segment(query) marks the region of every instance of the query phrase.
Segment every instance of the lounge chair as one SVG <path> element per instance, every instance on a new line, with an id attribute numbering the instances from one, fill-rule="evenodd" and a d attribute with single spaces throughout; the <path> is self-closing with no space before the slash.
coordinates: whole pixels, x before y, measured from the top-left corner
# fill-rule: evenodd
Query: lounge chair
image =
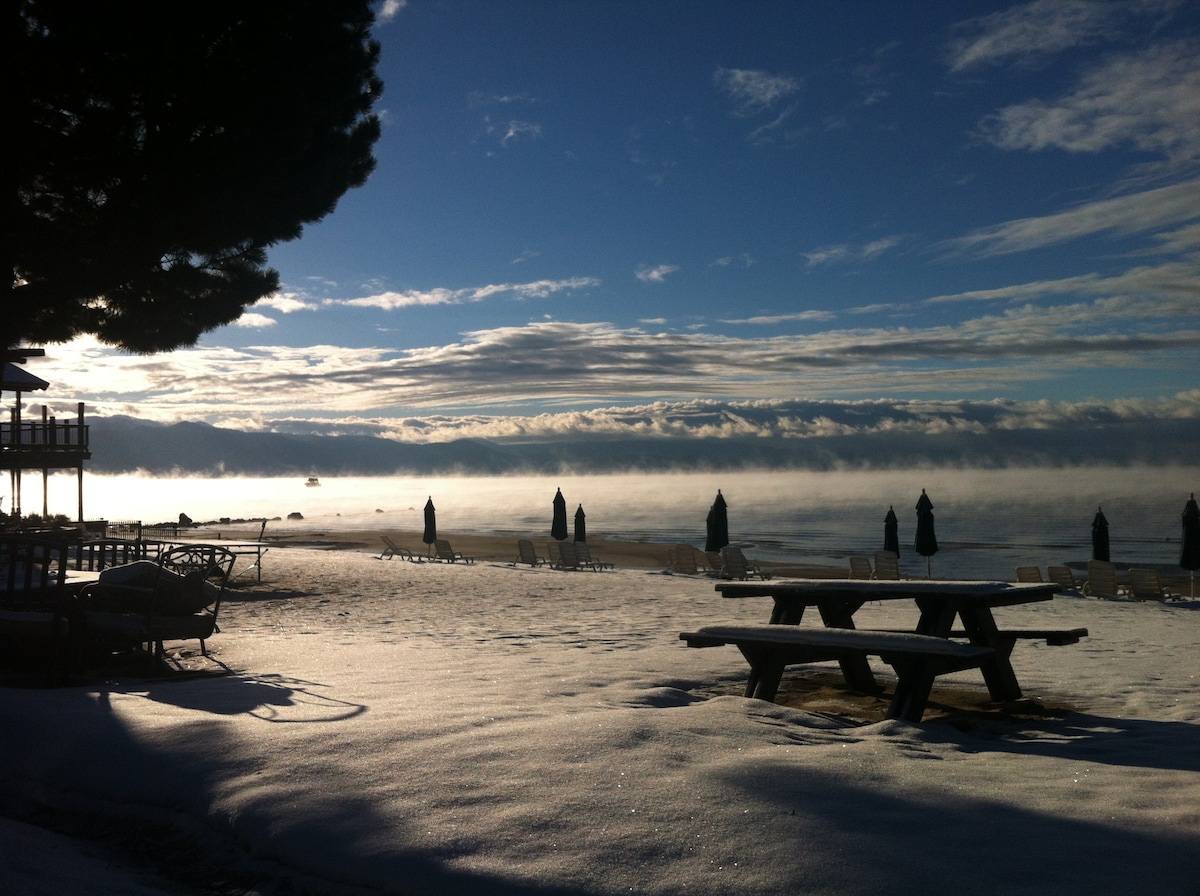
<path id="1" fill-rule="evenodd" d="M 469 564 L 474 563 L 474 557 L 470 557 L 465 555 L 460 552 L 454 551 L 449 542 L 443 539 L 437 539 L 434 543 L 435 552 L 434 559 L 438 561 L 453 563 L 460 561 Z"/>
<path id="2" fill-rule="evenodd" d="M 1018 566 L 1016 569 L 1017 583 L 1041 583 L 1044 581 L 1039 567 L 1033 566 Z"/>
<path id="3" fill-rule="evenodd" d="M 386 546 L 377 559 L 391 559 L 396 556 L 400 557 L 411 562 L 420 562 L 422 561 L 406 548 L 396 545 L 394 541 L 389 537 L 385 535 L 380 535 L 381 539 Z"/>
<path id="4" fill-rule="evenodd" d="M 758 566 L 746 558 L 740 548 L 732 546 L 727 546 L 721 549 L 722 567 L 721 578 L 745 580 L 752 576 L 757 576 L 765 580 L 772 578 L 771 573 L 764 571 Z"/>
<path id="5" fill-rule="evenodd" d="M 1180 595 L 1167 592 L 1163 587 L 1159 575 L 1155 570 L 1147 569 L 1131 569 L 1129 574 L 1130 588 L 1130 596 L 1135 600 L 1143 600 L 1164 601 L 1172 599 L 1178 599 Z"/>
<path id="6" fill-rule="evenodd" d="M 516 559 L 509 564 L 510 566 L 527 565 L 534 567 L 545 565 L 547 561 L 536 553 L 535 545 L 529 539 L 520 539 L 518 542 L 518 555 Z"/>
<path id="7" fill-rule="evenodd" d="M 189 544 L 168 550 L 156 561 L 143 560 L 102 571 L 98 582 L 84 588 L 81 594 L 86 636 L 94 643 L 114 650 L 127 649 L 143 645 L 152 648 L 154 658 L 161 663 L 165 653 L 164 641 L 199 639 L 202 656 L 208 656 L 207 639 L 218 631 L 217 620 L 224 593 L 237 556 L 225 547 L 208 544 Z"/>
<path id="8" fill-rule="evenodd" d="M 669 556 L 669 565 L 673 573 L 691 575 L 698 574 L 699 570 L 696 558 L 696 551 L 691 544 L 677 544 L 671 550 Z"/>
<path id="9" fill-rule="evenodd" d="M 874 553 L 875 567 L 874 578 L 878 580 L 897 580 L 901 578 L 899 570 L 899 560 L 898 555 L 890 551 L 878 551 Z"/>
<path id="10" fill-rule="evenodd" d="M 869 557 L 859 556 L 851 556 L 849 559 L 850 573 L 849 577 L 853 579 L 861 579 L 868 580 L 874 577 Z"/>
<path id="11" fill-rule="evenodd" d="M 558 543 L 558 549 L 560 560 L 557 568 L 565 570 L 577 570 L 582 568 L 583 566 L 579 559 L 575 543 L 567 541 L 562 541 Z"/>
<path id="12" fill-rule="evenodd" d="M 547 547 L 549 558 L 548 564 L 551 568 L 559 570 L 574 570 L 580 568 L 580 564 L 574 543 L 566 541 L 554 540 L 547 543 Z"/>
<path id="13" fill-rule="evenodd" d="M 48 659 L 50 669 L 56 672 L 61 669 L 67 637 L 71 634 L 72 597 L 65 584 L 70 543 L 66 540 L 52 537 L 14 535 L 0 537 L 0 652 L 6 655 L 17 655 L 35 662 Z"/>
<path id="14" fill-rule="evenodd" d="M 719 575 L 723 572 L 724 562 L 720 551 L 705 551 L 704 554 L 711 575 Z"/>
<path id="15" fill-rule="evenodd" d="M 1047 567 L 1047 576 L 1050 581 L 1060 586 L 1064 592 L 1078 592 L 1082 589 L 1080 583 L 1076 580 L 1072 571 L 1069 567 L 1056 565 Z"/>
<path id="16" fill-rule="evenodd" d="M 1123 589 L 1118 586 L 1115 565 L 1108 561 L 1089 560 L 1087 566 L 1087 582 L 1084 588 L 1084 593 L 1090 596 L 1105 599 L 1116 599 L 1122 595 Z"/>
<path id="17" fill-rule="evenodd" d="M 596 571 L 601 571 L 605 569 L 614 569 L 616 564 L 605 562 L 598 558 L 593 558 L 590 553 L 590 548 L 586 541 L 579 541 L 573 543 L 576 554 L 577 560 L 580 566 L 587 566 Z"/>

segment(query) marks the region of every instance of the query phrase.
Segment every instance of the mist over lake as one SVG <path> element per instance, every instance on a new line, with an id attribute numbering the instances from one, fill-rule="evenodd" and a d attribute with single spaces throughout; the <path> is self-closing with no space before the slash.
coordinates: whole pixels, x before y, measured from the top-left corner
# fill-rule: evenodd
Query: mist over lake
<path id="1" fill-rule="evenodd" d="M 1178 564 L 1181 513 L 1190 491 L 1200 491 L 1200 470 L 1180 467 L 1091 467 L 1008 469 L 936 469 L 869 471 L 742 471 L 577 475 L 320 477 L 320 487 L 306 487 L 304 477 L 211 477 L 85 476 L 85 517 L 170 522 L 184 513 L 197 522 L 268 518 L 268 534 L 354 529 L 420 531 L 424 501 L 431 496 L 437 508 L 439 531 L 548 539 L 553 495 L 561 487 L 571 515 L 581 503 L 586 512 L 589 538 L 703 545 L 706 513 L 719 488 L 729 504 L 731 538 L 759 559 L 843 565 L 851 554 L 870 554 L 882 547 L 883 518 L 891 505 L 899 518 L 903 570 L 910 575 L 924 575 L 925 559 L 912 554 L 916 501 L 924 487 L 932 500 L 940 549 L 931 562 L 934 577 L 1012 578 L 1014 565 L 1085 561 L 1090 555 L 1090 525 L 1099 505 L 1109 521 L 1114 562 L 1165 566 Z M 76 477 L 55 475 L 50 478 L 50 510 L 75 516 Z M 40 500 L 40 482 L 26 483 L 27 510 Z M 303 520 L 286 520 L 291 513 L 301 513 Z"/>

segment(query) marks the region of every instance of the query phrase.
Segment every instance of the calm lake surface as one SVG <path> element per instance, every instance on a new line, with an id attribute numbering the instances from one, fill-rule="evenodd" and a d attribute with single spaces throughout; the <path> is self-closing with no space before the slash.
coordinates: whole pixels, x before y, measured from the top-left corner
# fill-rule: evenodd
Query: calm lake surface
<path id="1" fill-rule="evenodd" d="M 336 531 L 340 529 L 421 530 L 424 501 L 431 496 L 437 509 L 439 532 L 451 537 L 456 532 L 548 539 L 554 489 L 562 488 L 571 518 L 580 503 L 585 509 L 589 537 L 704 545 L 706 512 L 720 488 L 729 506 L 730 536 L 756 559 L 843 565 L 851 554 L 870 554 L 882 547 L 884 516 L 891 505 L 900 521 L 901 565 L 907 575 L 925 574 L 926 560 L 912 553 L 916 503 L 923 487 L 932 499 L 940 551 L 930 560 L 934 577 L 1012 578 L 1014 566 L 1082 561 L 1090 556 L 1091 519 L 1101 505 L 1109 522 L 1113 561 L 1173 568 L 1178 563 L 1181 513 L 1190 492 L 1200 491 L 1200 468 L 1105 468 L 809 472 L 805 471 L 479 477 L 322 477 L 320 487 L 307 487 L 303 478 L 161 478 L 85 475 L 85 515 L 88 519 L 175 521 L 182 512 L 198 522 L 229 518 L 269 518 L 268 533 Z M 76 478 L 70 474 L 50 478 L 50 511 L 76 516 Z M 40 476 L 25 480 L 25 510 L 40 509 Z M 304 515 L 301 521 L 285 520 L 290 512 Z"/>

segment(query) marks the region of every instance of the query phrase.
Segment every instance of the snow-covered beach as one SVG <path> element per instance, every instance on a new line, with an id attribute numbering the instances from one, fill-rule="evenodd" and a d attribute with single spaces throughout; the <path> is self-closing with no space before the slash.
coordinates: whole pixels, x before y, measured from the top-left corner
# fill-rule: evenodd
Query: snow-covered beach
<path id="1" fill-rule="evenodd" d="M 704 624 L 766 621 L 767 602 L 722 600 L 710 579 L 666 574 L 654 566 L 570 573 L 483 560 L 471 566 L 383 561 L 370 552 L 272 548 L 263 581 L 238 588 L 224 607 L 211 658 L 185 657 L 188 674 L 150 677 L 125 667 L 61 688 L 0 687 L 6 728 L 1 771 L 9 821 L 0 824 L 0 870 L 11 893 L 236 893 L 891 894 L 960 892 L 1012 894 L 1200 893 L 1200 600 L 1153 604 L 1069 598 L 997 611 L 1014 625 L 1088 627 L 1091 637 L 1067 648 L 1022 642 L 1012 656 L 1028 701 L 1005 711 L 990 705 L 977 671 L 941 678 L 930 718 L 919 726 L 881 719 L 887 700 L 846 695 L 833 666 L 789 674 L 778 705 L 740 697 L 748 666 L 733 647 L 691 651 L 678 640 L 678 632 Z M 913 608 L 881 603 L 861 610 L 864 626 L 910 625 Z M 158 876 L 114 863 L 127 850 L 161 863 Z"/>

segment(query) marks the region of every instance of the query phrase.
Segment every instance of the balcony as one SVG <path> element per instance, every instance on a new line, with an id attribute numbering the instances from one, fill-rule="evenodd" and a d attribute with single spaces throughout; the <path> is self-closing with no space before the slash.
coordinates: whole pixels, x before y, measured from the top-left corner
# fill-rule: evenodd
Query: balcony
<path id="1" fill-rule="evenodd" d="M 90 459 L 88 439 L 88 427 L 83 421 L 83 409 L 81 404 L 78 421 L 60 422 L 53 418 L 47 418 L 40 421 L 0 422 L 0 470 L 42 470 L 79 467 L 83 461 Z"/>

